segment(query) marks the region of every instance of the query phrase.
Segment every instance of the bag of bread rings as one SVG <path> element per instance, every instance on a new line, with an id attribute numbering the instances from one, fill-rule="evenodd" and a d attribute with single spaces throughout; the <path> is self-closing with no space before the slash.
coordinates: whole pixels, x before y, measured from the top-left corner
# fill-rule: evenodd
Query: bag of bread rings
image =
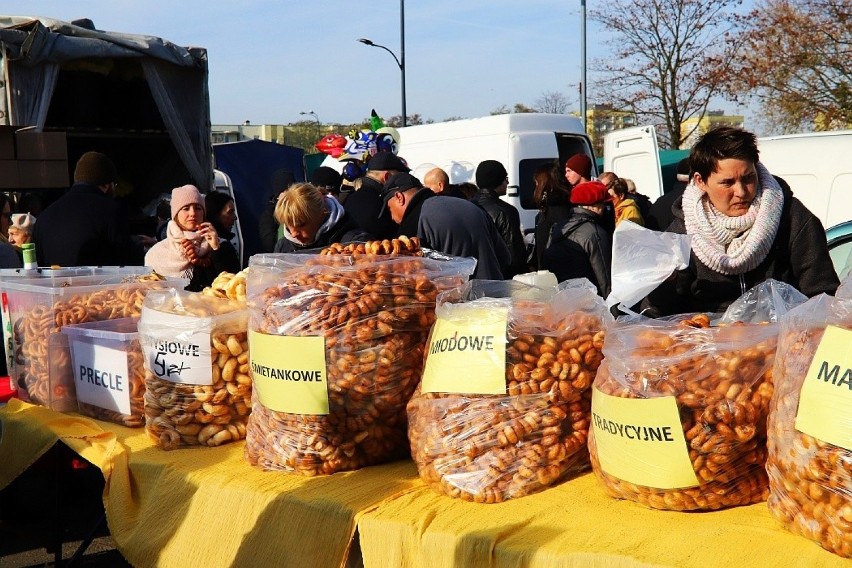
<path id="1" fill-rule="evenodd" d="M 247 336 L 248 312 L 245 305 L 235 300 L 216 298 L 196 293 L 172 291 L 151 294 L 146 298 L 139 325 L 139 339 L 143 350 L 145 369 L 145 394 L 144 403 L 146 431 L 162 450 L 198 446 L 216 446 L 245 438 L 247 418 L 250 412 L 251 384 Z"/>
<path id="2" fill-rule="evenodd" d="M 514 281 L 476 280 L 439 296 L 436 322 L 432 329 L 421 386 L 408 405 L 410 448 L 421 478 L 439 493 L 475 502 L 495 503 L 533 493 L 589 466 L 586 442 L 589 428 L 590 388 L 602 358 L 605 320 L 612 318 L 588 279 L 564 281 L 559 287 L 544 289 Z"/>
<path id="3" fill-rule="evenodd" d="M 710 510 L 755 503 L 766 499 L 769 486 L 764 468 L 766 456 L 766 420 L 773 391 L 773 370 L 779 326 L 778 318 L 806 298 L 789 285 L 767 280 L 733 303 L 722 318 L 713 322 L 708 314 L 692 314 L 654 320 L 637 316 L 619 318 L 608 330 L 604 351 L 605 358 L 593 386 L 592 425 L 589 446 L 594 472 L 613 497 L 633 500 L 653 508 L 679 511 Z"/>
<path id="4" fill-rule="evenodd" d="M 789 530 L 815 541 L 824 548 L 845 558 L 852 558 L 852 370 L 849 355 L 852 351 L 852 298 L 842 298 L 843 288 L 836 298 L 824 295 L 817 296 L 787 314 L 782 320 L 774 373 L 776 387 L 769 411 L 767 468 L 770 490 L 768 503 L 771 514 Z"/>
<path id="5" fill-rule="evenodd" d="M 247 461 L 265 470 L 287 470 L 310 476 L 354 469 L 399 458 L 407 453 L 405 406 L 419 379 L 427 335 L 433 322 L 436 294 L 468 280 L 476 261 L 424 253 L 415 239 L 404 238 L 347 245 L 333 245 L 319 254 L 273 254 L 252 256 L 248 285 L 252 371 L 255 388 L 246 444 Z"/>

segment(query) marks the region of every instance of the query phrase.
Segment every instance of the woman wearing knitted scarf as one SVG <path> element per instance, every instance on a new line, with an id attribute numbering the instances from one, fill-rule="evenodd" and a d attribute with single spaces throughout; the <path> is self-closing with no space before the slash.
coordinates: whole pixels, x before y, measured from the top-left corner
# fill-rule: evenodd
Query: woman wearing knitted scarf
<path id="1" fill-rule="evenodd" d="M 692 236 L 690 265 L 662 284 L 643 301 L 642 306 L 652 316 L 698 312 L 720 312 L 750 288 L 770 278 L 791 284 L 809 297 L 822 293 L 833 294 L 840 284 L 829 256 L 824 229 L 819 221 L 792 193 L 783 180 L 777 179 L 760 163 L 756 139 L 753 134 L 734 127 L 720 127 L 707 132 L 690 153 L 691 181 L 672 209 L 675 219 L 667 230 Z"/>
<path id="2" fill-rule="evenodd" d="M 236 272 L 240 270 L 239 262 L 231 247 L 229 255 L 224 251 L 216 230 L 211 223 L 204 221 L 205 202 L 197 188 L 191 185 L 186 185 L 172 190 L 171 199 L 171 219 L 168 223 L 166 238 L 153 246 L 146 255 L 145 264 L 164 276 L 189 278 L 190 282 L 186 289 L 190 291 L 201 291 L 204 287 L 209 286 L 221 271 Z"/>

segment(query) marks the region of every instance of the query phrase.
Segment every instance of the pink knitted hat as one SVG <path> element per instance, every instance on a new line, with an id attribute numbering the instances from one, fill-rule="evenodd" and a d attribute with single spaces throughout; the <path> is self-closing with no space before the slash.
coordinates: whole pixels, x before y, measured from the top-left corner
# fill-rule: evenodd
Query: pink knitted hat
<path id="1" fill-rule="evenodd" d="M 204 211 L 205 207 L 204 200 L 198 189 L 193 185 L 184 185 L 173 189 L 171 195 L 171 219 L 174 220 L 178 212 L 185 206 L 191 204 L 198 204 Z"/>

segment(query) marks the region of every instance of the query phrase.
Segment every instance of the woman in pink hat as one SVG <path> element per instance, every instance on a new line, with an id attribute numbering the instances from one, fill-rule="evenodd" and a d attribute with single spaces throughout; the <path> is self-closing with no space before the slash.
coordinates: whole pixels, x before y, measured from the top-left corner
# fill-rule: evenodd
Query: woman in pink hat
<path id="1" fill-rule="evenodd" d="M 219 274 L 224 271 L 236 273 L 240 270 L 240 264 L 233 247 L 228 243 L 222 242 L 212 224 L 205 221 L 205 204 L 204 199 L 196 187 L 191 185 L 186 185 L 172 190 L 171 201 L 171 219 L 168 223 L 165 239 L 154 245 L 146 254 L 145 264 L 164 276 L 181 277 L 189 278 L 191 283 L 185 288 L 189 291 L 199 291 L 210 285 Z"/>

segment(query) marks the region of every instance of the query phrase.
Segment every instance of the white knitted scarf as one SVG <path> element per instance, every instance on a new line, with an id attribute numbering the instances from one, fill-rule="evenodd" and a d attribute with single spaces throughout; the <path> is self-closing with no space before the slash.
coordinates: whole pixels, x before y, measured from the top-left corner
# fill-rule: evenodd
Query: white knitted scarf
<path id="1" fill-rule="evenodd" d="M 757 162 L 758 188 L 754 199 L 745 215 L 734 217 L 725 216 L 715 208 L 706 196 L 694 183 L 690 183 L 684 191 L 682 203 L 687 234 L 692 236 L 692 248 L 699 260 L 711 269 L 725 275 L 739 275 L 755 268 L 766 258 L 774 241 L 780 222 L 784 199 L 782 189 L 766 168 Z"/>

